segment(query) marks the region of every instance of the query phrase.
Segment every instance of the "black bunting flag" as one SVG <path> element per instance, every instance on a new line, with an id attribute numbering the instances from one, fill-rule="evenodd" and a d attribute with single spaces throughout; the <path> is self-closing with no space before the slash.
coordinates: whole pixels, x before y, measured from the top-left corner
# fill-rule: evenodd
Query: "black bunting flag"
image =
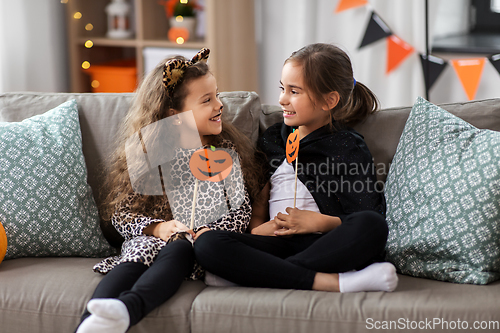
<path id="1" fill-rule="evenodd" d="M 360 46 L 358 47 L 360 48 L 392 35 L 392 31 L 390 29 L 376 13 L 372 12 L 366 31 Z"/>
<path id="2" fill-rule="evenodd" d="M 449 62 L 435 56 L 429 55 L 428 60 L 426 54 L 420 54 L 421 62 L 427 91 L 429 91 Z M 427 64 L 428 68 L 425 68 Z"/>
<path id="3" fill-rule="evenodd" d="M 500 54 L 495 54 L 497 55 L 492 55 L 489 59 L 489 60 L 499 73 L 500 75 Z"/>

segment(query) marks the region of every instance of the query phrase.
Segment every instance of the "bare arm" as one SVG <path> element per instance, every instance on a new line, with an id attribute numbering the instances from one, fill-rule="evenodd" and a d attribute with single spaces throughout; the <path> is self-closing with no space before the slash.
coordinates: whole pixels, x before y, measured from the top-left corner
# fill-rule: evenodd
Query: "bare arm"
<path id="1" fill-rule="evenodd" d="M 338 227 L 342 222 L 340 218 L 335 216 L 331 216 L 311 211 L 288 207 L 286 210 L 287 214 L 279 213 L 278 214 L 275 220 L 278 226 L 283 229 L 276 230 L 274 234 L 281 236 L 296 234 L 305 234 L 317 232 L 321 232 L 323 233 L 328 232 Z"/>
<path id="2" fill-rule="evenodd" d="M 254 202 L 252 206 L 252 214 L 249 225 L 246 231 L 251 232 L 255 228 L 263 224 L 269 220 L 269 206 L 270 188 L 270 184 L 268 181 L 260 193 L 258 197 Z"/>

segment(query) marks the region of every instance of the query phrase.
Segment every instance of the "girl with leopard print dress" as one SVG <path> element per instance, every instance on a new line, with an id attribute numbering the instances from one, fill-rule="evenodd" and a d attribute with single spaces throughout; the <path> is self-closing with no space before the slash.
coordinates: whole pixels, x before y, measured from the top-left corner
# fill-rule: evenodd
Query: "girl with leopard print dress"
<path id="1" fill-rule="evenodd" d="M 200 279 L 204 273 L 195 261 L 192 243 L 204 232 L 210 230 L 224 230 L 242 233 L 246 230 L 251 214 L 251 200 L 258 194 L 260 174 L 254 156 L 254 151 L 247 138 L 228 124 L 222 124 L 221 117 L 223 106 L 219 98 L 215 78 L 209 71 L 206 62 L 210 50 L 204 48 L 190 61 L 182 57 L 175 57 L 158 65 L 144 80 L 136 92 L 134 101 L 123 125 L 119 148 L 115 152 L 106 185 L 110 190 L 105 202 L 104 216 L 111 216 L 111 223 L 124 239 L 120 256 L 107 258 L 94 266 L 94 271 L 106 274 L 97 287 L 77 329 L 77 333 L 90 332 L 124 332 L 175 294 L 184 279 Z M 194 181 L 189 169 L 189 159 L 199 147 L 193 147 L 193 143 L 201 141 L 202 146 L 221 148 L 230 153 L 234 163 L 229 176 L 221 182 L 200 182 L 197 192 L 193 229 L 188 228 L 192 199 L 194 195 Z M 141 173 L 137 162 L 143 152 L 149 152 L 149 161 L 170 155 L 170 162 L 160 167 L 160 177 L 151 175 L 137 179 L 136 175 Z M 171 142 L 160 144 L 161 153 L 154 157 L 145 137 L 150 135 L 162 138 L 175 136 L 174 131 L 182 127 L 176 140 L 180 144 L 173 149 Z M 134 151 L 139 158 L 131 158 L 130 147 L 134 147 L 134 142 L 142 148 Z M 188 128 L 195 128 L 196 138 L 189 138 L 186 133 Z M 159 125 L 167 118 L 174 127 L 168 129 Z M 184 120 L 187 124 L 192 119 L 196 125 L 177 126 Z"/>

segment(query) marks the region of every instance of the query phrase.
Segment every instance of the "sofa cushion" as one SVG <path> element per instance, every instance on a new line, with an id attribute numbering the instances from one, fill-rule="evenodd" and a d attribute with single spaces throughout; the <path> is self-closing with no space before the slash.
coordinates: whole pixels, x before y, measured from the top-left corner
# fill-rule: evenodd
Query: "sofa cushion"
<path id="1" fill-rule="evenodd" d="M 88 182 L 93 191 L 96 202 L 99 207 L 103 193 L 100 192 L 103 176 L 103 168 L 106 164 L 107 159 L 114 147 L 114 138 L 129 107 L 133 94 L 129 93 L 77 93 L 73 94 L 63 93 L 45 93 L 23 92 L 21 93 L 6 93 L 0 95 L 0 121 L 13 122 L 18 122 L 35 115 L 41 114 L 65 102 L 73 99 L 77 100 L 82 138 L 82 148 L 88 172 Z"/>
<path id="2" fill-rule="evenodd" d="M 4 225 L 8 240 L 6 259 L 27 256 L 104 256 L 114 252 L 100 232 L 98 211 L 91 190 L 87 182 L 87 172 L 81 146 L 81 135 L 76 100 L 71 100 L 41 115 L 34 116 L 19 122 L 0 122 L 0 219 Z"/>
<path id="3" fill-rule="evenodd" d="M 0 267 L 0 320 L 2 332 L 74 332 L 86 305 L 103 275 L 92 272 L 92 267 L 98 260 L 94 258 L 20 258 L 1 262 Z M 137 325 L 130 329 L 129 333 L 164 332 L 190 332 L 190 311 L 193 300 L 205 286 L 201 281 L 185 281 L 175 295 L 161 306 L 154 310 Z"/>
<path id="4" fill-rule="evenodd" d="M 259 119 L 261 112 L 260 98 L 255 92 L 239 91 L 235 91 L 233 92 L 222 92 L 220 95 L 220 99 L 224 106 L 223 115 L 223 121 L 230 123 L 247 136 L 255 144 L 257 141 L 259 133 Z"/>
<path id="5" fill-rule="evenodd" d="M 471 332 L 474 324 L 490 326 L 491 330 L 499 329 L 499 316 L 500 298 L 495 296 L 500 292 L 500 281 L 484 286 L 455 284 L 400 275 L 397 289 L 393 293 L 379 292 L 337 293 L 313 291 L 234 287 L 207 287 L 195 298 L 192 309 L 192 333 L 249 332 L 295 333 L 310 332 L 367 332 L 371 331 L 392 332 L 407 332 L 424 328 L 419 331 L 455 332 L 459 322 L 468 327 Z M 384 329 L 384 325 L 391 325 L 392 329 Z"/>
<path id="6" fill-rule="evenodd" d="M 383 109 L 368 117 L 365 121 L 354 126 L 357 131 L 364 136 L 366 142 L 373 156 L 377 172 L 378 179 L 385 181 L 388 172 L 402 132 L 412 107 L 396 108 Z M 474 126 L 481 129 L 488 129 L 500 131 L 500 99 L 491 99 L 487 100 L 480 100 L 461 103 L 451 103 L 438 105 L 443 109 L 468 122 Z"/>
<path id="7" fill-rule="evenodd" d="M 407 121 L 386 181 L 387 221 L 390 230 L 387 245 L 387 259 L 394 263 L 399 272 L 410 275 L 460 283 L 485 284 L 500 278 L 500 174 L 498 167 L 500 156 L 500 132 L 478 129 L 463 120 L 419 97 L 416 102 Z"/>

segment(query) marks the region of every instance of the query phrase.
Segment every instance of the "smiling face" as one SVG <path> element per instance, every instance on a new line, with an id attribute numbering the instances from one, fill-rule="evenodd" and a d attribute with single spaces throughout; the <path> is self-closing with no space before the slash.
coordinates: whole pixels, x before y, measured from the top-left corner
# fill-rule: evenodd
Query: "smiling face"
<path id="1" fill-rule="evenodd" d="M 280 83 L 281 92 L 279 102 L 282 107 L 285 124 L 289 126 L 298 126 L 300 130 L 300 134 L 301 138 L 307 135 L 313 131 L 329 123 L 329 110 L 318 103 L 313 103 L 312 97 L 308 93 L 305 86 L 302 73 L 302 66 L 294 64 L 291 60 L 284 64 Z"/>
<path id="2" fill-rule="evenodd" d="M 182 112 L 191 110 L 193 114 L 200 137 L 202 144 L 206 144 L 210 135 L 217 135 L 221 133 L 222 129 L 222 123 L 221 119 L 222 111 L 222 104 L 220 100 L 215 78 L 212 74 L 209 73 L 186 83 L 186 86 L 188 93 L 185 100 Z"/>

